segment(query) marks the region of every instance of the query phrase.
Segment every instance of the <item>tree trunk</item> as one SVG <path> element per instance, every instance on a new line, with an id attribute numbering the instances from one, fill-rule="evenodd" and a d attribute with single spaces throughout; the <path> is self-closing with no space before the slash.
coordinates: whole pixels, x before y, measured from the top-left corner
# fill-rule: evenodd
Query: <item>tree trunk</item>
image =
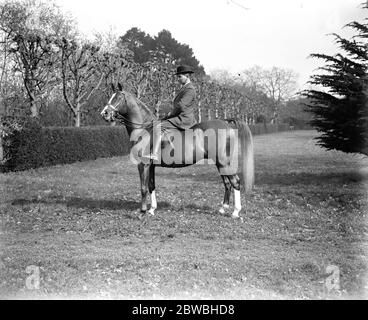
<path id="1" fill-rule="evenodd" d="M 212 110 L 208 109 L 208 120 L 211 120 L 211 111 Z"/>
<path id="2" fill-rule="evenodd" d="M 4 159 L 4 154 L 3 143 L 2 138 L 2 134 L 0 131 L 0 164 Z"/>
<path id="3" fill-rule="evenodd" d="M 275 102 L 273 109 L 272 123 L 275 124 L 277 123 L 278 111 L 278 104 L 280 103 Z"/>
<path id="4" fill-rule="evenodd" d="M 24 78 L 24 83 L 29 99 L 29 100 L 31 115 L 32 118 L 38 118 L 39 114 L 39 110 L 36 103 L 36 96 L 35 92 L 36 90 L 34 85 L 33 82 L 25 80 Z"/>
<path id="5" fill-rule="evenodd" d="M 154 115 L 157 117 L 159 117 L 160 113 L 160 108 L 162 104 L 163 103 L 159 100 L 158 99 L 155 106 Z"/>
<path id="6" fill-rule="evenodd" d="M 39 111 L 36 104 L 34 100 L 32 100 L 31 99 L 30 104 L 31 117 L 36 118 L 40 117 L 39 116 Z"/>
<path id="7" fill-rule="evenodd" d="M 201 113 L 201 108 L 199 108 L 198 111 L 198 122 L 201 123 L 202 122 Z"/>
<path id="8" fill-rule="evenodd" d="M 76 107 L 75 113 L 74 117 L 75 127 L 80 127 L 81 123 L 81 110 L 80 112 L 81 107 L 79 103 L 78 103 Z"/>

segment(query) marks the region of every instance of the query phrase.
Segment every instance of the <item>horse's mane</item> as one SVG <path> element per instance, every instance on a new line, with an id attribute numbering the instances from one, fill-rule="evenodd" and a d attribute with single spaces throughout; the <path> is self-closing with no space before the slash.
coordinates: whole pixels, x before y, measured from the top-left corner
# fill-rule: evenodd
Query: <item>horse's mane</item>
<path id="1" fill-rule="evenodd" d="M 129 92 L 124 92 L 124 94 L 132 100 L 139 108 L 145 116 L 146 120 L 157 120 L 157 117 L 151 109 L 150 107 L 149 107 L 139 99 L 133 94 Z"/>

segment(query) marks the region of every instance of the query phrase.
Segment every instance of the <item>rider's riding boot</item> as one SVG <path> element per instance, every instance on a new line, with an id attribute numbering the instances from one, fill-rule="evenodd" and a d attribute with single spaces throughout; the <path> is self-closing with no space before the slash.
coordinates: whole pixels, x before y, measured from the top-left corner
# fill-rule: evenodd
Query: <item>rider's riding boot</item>
<path id="1" fill-rule="evenodd" d="M 142 158 L 149 159 L 154 161 L 158 161 L 158 155 L 159 149 L 161 145 L 161 132 L 158 130 L 154 130 L 153 136 L 154 136 L 153 142 L 152 153 L 142 155 Z M 156 133 L 155 135 L 155 131 L 157 131 Z"/>

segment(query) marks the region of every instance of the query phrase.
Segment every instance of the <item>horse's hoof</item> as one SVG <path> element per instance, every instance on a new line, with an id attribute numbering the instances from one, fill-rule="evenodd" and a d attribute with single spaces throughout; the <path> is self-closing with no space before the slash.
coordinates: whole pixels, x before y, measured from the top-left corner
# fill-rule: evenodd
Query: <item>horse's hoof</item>
<path id="1" fill-rule="evenodd" d="M 232 219 L 237 220 L 239 220 L 242 224 L 244 222 L 243 218 L 238 215 L 232 215 Z"/>
<path id="2" fill-rule="evenodd" d="M 220 209 L 219 210 L 220 215 L 221 214 L 225 214 L 226 213 L 226 209 L 230 208 L 229 207 L 229 205 L 225 204 L 224 203 Z"/>
<path id="3" fill-rule="evenodd" d="M 155 216 L 155 209 L 150 209 L 148 212 L 148 214 L 152 215 L 150 216 Z"/>
<path id="4" fill-rule="evenodd" d="M 137 216 L 139 220 L 143 220 L 144 216 L 145 217 L 147 213 L 148 212 L 140 210 L 137 214 L 139 214 Z"/>

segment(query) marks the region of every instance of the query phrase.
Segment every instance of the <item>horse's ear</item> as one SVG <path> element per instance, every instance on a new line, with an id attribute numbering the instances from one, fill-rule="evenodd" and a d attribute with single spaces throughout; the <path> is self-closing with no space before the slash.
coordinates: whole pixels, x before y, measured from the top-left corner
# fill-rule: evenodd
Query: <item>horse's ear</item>
<path id="1" fill-rule="evenodd" d="M 115 86 L 112 82 L 111 84 L 111 87 L 113 92 L 115 92 Z"/>
<path id="2" fill-rule="evenodd" d="M 123 87 L 119 81 L 118 85 L 118 89 L 119 91 L 123 91 Z"/>

